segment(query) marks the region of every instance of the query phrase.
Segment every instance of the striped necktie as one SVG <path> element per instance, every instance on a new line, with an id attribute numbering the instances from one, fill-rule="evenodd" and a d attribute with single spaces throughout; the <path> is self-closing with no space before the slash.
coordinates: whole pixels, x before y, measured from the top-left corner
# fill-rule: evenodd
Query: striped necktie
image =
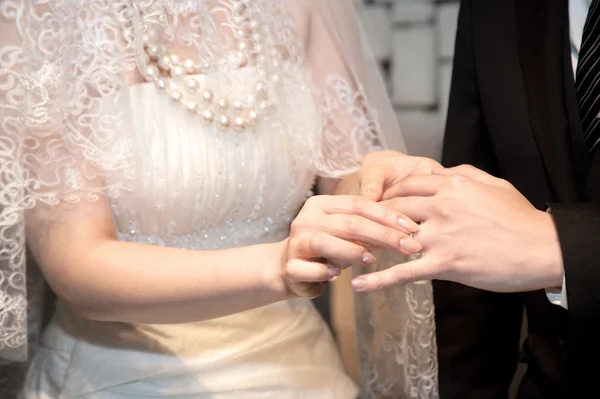
<path id="1" fill-rule="evenodd" d="M 590 7 L 584 28 L 576 73 L 576 90 L 579 103 L 582 126 L 585 140 L 591 153 L 594 150 L 600 141 L 600 30 L 600 0 L 593 0 Z"/>

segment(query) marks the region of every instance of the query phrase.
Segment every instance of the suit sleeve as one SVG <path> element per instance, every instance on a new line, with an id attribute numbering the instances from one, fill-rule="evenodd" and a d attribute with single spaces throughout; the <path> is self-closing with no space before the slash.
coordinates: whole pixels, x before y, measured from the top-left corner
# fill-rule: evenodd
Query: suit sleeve
<path id="1" fill-rule="evenodd" d="M 436 314 L 436 324 L 438 348 L 440 396 L 446 399 L 458 399 L 506 397 L 518 362 L 520 330 L 523 311 L 523 298 L 521 294 L 501 294 L 484 291 L 445 281 L 433 281 Z M 497 168 L 494 154 L 488 138 L 484 116 L 481 108 L 473 48 L 471 1 L 463 0 L 460 8 L 455 50 L 449 106 L 443 151 L 443 164 L 448 167 L 464 164 L 471 164 L 497 176 Z"/>
<path id="2" fill-rule="evenodd" d="M 556 204 L 551 204 L 552 213 L 558 233 L 562 252 L 564 266 L 569 317 L 566 344 L 568 379 L 570 389 L 575 389 L 583 395 L 586 388 L 591 388 L 597 382 L 597 363 L 600 356 L 600 342 L 598 338 L 598 332 L 600 328 L 600 246 L 598 242 L 600 235 L 600 204 L 578 204 L 574 205 Z"/>

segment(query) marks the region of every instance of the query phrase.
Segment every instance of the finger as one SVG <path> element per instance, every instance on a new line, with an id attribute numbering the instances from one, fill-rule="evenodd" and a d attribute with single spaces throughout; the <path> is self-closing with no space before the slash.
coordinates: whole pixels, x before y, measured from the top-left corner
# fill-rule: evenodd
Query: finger
<path id="1" fill-rule="evenodd" d="M 380 205 L 393 209 L 397 212 L 401 212 L 413 221 L 422 222 L 426 221 L 433 213 L 433 209 L 434 197 L 400 197 L 380 202 Z"/>
<path id="2" fill-rule="evenodd" d="M 343 269 L 356 264 L 361 264 L 368 265 L 376 263 L 376 257 L 365 247 L 355 243 L 347 241 L 325 233 L 307 235 L 298 239 L 301 240 L 297 247 L 303 255 L 312 259 L 319 258 L 326 259 L 328 263 L 335 267 Z"/>
<path id="3" fill-rule="evenodd" d="M 364 246 L 371 248 L 387 249 L 406 254 L 411 254 L 418 253 L 421 249 L 421 245 L 407 234 L 396 229 L 385 226 L 366 218 L 354 215 L 334 214 L 328 216 L 323 222 L 323 228 L 326 232 L 343 240 L 357 242 Z"/>
<path id="4" fill-rule="evenodd" d="M 471 165 L 461 165 L 456 167 L 450 168 L 437 168 L 432 170 L 432 174 L 440 176 L 461 176 L 478 182 L 484 184 L 494 184 L 498 179 L 491 175 Z"/>
<path id="5" fill-rule="evenodd" d="M 387 176 L 384 169 L 380 167 L 375 167 L 363 166 L 358 175 L 359 192 L 364 197 L 372 201 L 379 201 L 382 195 Z"/>
<path id="6" fill-rule="evenodd" d="M 332 278 L 337 276 L 341 273 L 340 269 L 323 263 L 307 261 L 299 259 L 292 259 L 286 264 L 286 268 L 285 270 L 288 280 L 294 283 L 305 283 L 324 282 L 328 281 Z"/>
<path id="7" fill-rule="evenodd" d="M 401 264 L 396 265 L 381 271 L 362 275 L 355 278 L 351 281 L 352 288 L 358 292 L 370 292 L 384 290 L 396 286 L 421 281 L 434 279 L 439 276 L 439 266 L 429 257 L 423 257 L 419 259 Z"/>
<path id="8" fill-rule="evenodd" d="M 408 234 L 417 232 L 419 228 L 417 223 L 416 223 L 405 215 L 390 208 L 385 207 L 380 204 L 367 199 L 353 196 L 330 196 L 328 203 L 323 205 L 323 211 L 328 214 L 334 214 L 357 215 L 371 220 L 385 226 L 393 228 Z"/>
<path id="9" fill-rule="evenodd" d="M 385 194 L 382 196 L 382 200 L 388 200 L 397 197 L 406 197 L 410 196 L 427 197 L 436 195 L 443 185 L 448 182 L 448 177 L 428 174 L 430 175 L 418 175 L 410 176 L 386 190 Z"/>

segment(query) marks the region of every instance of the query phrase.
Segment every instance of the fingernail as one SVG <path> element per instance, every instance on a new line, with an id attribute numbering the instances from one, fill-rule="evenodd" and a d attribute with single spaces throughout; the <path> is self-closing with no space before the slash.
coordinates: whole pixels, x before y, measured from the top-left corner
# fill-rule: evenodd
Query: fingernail
<path id="1" fill-rule="evenodd" d="M 408 253 L 418 253 L 422 248 L 420 244 L 415 240 L 410 238 L 404 238 L 400 240 L 400 245 L 401 249 Z"/>
<path id="2" fill-rule="evenodd" d="M 372 193 L 372 189 L 366 189 L 368 190 L 364 190 L 362 193 L 362 196 L 368 196 Z"/>
<path id="3" fill-rule="evenodd" d="M 338 276 L 341 274 L 341 270 L 332 266 L 328 266 L 328 275 L 330 278 Z"/>
<path id="4" fill-rule="evenodd" d="M 375 256 L 373 255 L 369 252 L 364 252 L 362 256 L 362 262 L 366 264 L 370 264 L 375 262 L 376 260 Z"/>
<path id="5" fill-rule="evenodd" d="M 351 281 L 351 285 L 354 290 L 360 290 L 364 289 L 367 285 L 367 278 L 363 276 L 360 276 L 355 278 Z"/>
<path id="6" fill-rule="evenodd" d="M 417 232 L 419 228 L 418 224 L 413 221 L 409 219 L 404 217 L 400 217 L 398 220 L 398 224 L 408 230 L 408 232 Z"/>

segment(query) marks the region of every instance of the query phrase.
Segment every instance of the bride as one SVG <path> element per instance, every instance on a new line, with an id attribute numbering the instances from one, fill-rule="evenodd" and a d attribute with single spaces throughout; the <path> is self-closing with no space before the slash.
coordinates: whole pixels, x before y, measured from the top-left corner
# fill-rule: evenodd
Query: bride
<path id="1" fill-rule="evenodd" d="M 363 41 L 349 0 L 146 0 L 101 0 L 67 1 L 1 0 L 0 5 L 0 236 L 0 353 L 8 359 L 21 361 L 28 355 L 25 286 L 25 245 L 29 248 L 58 299 L 55 313 L 38 345 L 33 343 L 22 395 L 25 399 L 158 397 L 189 398 L 354 398 L 358 391 L 343 369 L 333 339 L 309 299 L 320 294 L 328 281 L 350 264 L 373 265 L 378 261 L 369 249 L 384 249 L 407 254 L 416 225 L 398 214 L 393 217 L 381 205 L 357 198 L 355 172 L 365 154 L 384 146 L 402 149 L 402 139 L 372 58 L 361 50 Z M 339 195 L 308 197 L 315 182 L 321 193 Z M 430 298 L 405 297 L 408 304 Z M 37 292 L 29 290 L 30 306 Z"/>

